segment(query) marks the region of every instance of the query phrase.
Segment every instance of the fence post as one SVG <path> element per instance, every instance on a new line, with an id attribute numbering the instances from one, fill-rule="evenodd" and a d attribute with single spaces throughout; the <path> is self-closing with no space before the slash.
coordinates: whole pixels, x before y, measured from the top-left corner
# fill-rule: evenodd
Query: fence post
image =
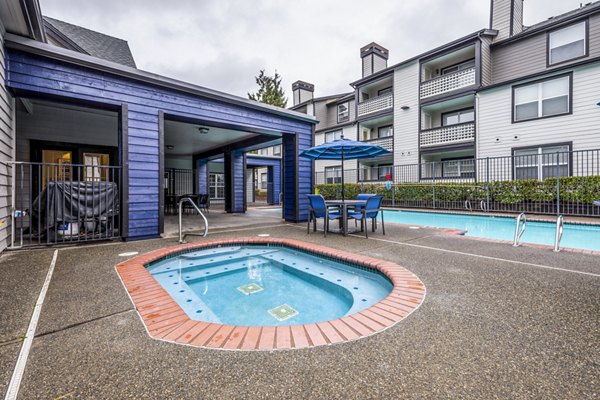
<path id="1" fill-rule="evenodd" d="M 490 162 L 489 157 L 486 157 L 486 211 L 489 212 L 490 208 L 490 187 L 489 189 L 490 181 L 490 176 L 489 165 L 490 167 L 489 160 Z"/>
<path id="2" fill-rule="evenodd" d="M 556 182 L 557 182 L 556 186 L 557 200 L 557 216 L 561 215 L 560 214 L 560 153 L 558 152 L 556 153 L 557 157 L 556 163 L 557 171 L 556 178 L 557 176 Z"/>
<path id="3" fill-rule="evenodd" d="M 435 161 L 433 161 L 432 164 L 432 175 L 433 179 L 432 192 L 433 198 L 432 196 L 433 204 L 433 209 L 437 208 L 436 207 L 436 194 L 435 190 L 436 186 L 436 168 Z"/>
<path id="4" fill-rule="evenodd" d="M 392 184 L 391 193 L 392 193 L 391 204 L 392 207 L 395 207 L 395 186 L 396 185 Z"/>

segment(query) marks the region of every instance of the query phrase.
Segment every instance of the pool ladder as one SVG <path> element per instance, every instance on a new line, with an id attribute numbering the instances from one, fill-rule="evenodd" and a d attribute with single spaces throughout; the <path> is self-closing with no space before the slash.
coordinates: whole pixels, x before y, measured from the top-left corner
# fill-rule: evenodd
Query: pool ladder
<path id="1" fill-rule="evenodd" d="M 202 236 L 205 237 L 208 235 L 208 222 L 205 216 L 200 209 L 194 202 L 191 198 L 185 197 L 180 199 L 178 206 L 178 211 L 179 233 L 179 243 L 185 243 L 184 236 L 182 230 L 182 219 L 183 203 L 186 202 L 190 203 L 198 213 L 204 220 L 204 232 Z M 190 235 L 195 235 L 188 232 L 185 236 Z"/>
<path id="2" fill-rule="evenodd" d="M 521 238 L 525 231 L 526 227 L 526 217 L 525 213 L 520 213 L 516 220 L 516 224 L 513 245 L 515 247 L 519 247 Z"/>
<path id="3" fill-rule="evenodd" d="M 563 215 L 559 215 L 557 218 L 556 225 L 555 239 L 554 246 L 554 252 L 559 252 L 560 250 L 560 242 L 562 238 L 564 226 L 564 219 Z"/>

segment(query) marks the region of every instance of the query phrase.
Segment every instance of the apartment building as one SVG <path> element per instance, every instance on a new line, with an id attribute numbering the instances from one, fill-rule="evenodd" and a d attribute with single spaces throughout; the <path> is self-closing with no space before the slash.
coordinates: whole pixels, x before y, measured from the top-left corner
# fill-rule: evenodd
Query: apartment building
<path id="1" fill-rule="evenodd" d="M 314 98 L 314 85 L 299 80 L 293 84 L 293 110 L 313 115 L 319 120 L 314 137 L 315 144 L 338 139 L 343 134 L 345 138 L 376 143 L 391 151 L 391 155 L 372 159 L 346 162 L 347 181 L 381 181 L 393 174 L 396 181 L 411 181 L 431 179 L 476 179 L 476 158 L 541 155 L 527 158 L 527 163 L 506 167 L 506 179 L 539 178 L 573 173 L 577 166 L 567 157 L 560 157 L 560 168 L 545 168 L 542 154 L 600 148 L 600 109 L 596 105 L 600 99 L 600 2 L 589 3 L 579 8 L 528 27 L 523 25 L 524 0 L 491 0 L 489 27 L 388 67 L 389 50 L 376 43 L 371 43 L 360 49 L 362 77 L 350 83 L 352 92 Z M 316 184 L 341 181 L 341 164 L 334 161 L 316 161 Z M 407 168 L 391 168 L 399 165 Z"/>

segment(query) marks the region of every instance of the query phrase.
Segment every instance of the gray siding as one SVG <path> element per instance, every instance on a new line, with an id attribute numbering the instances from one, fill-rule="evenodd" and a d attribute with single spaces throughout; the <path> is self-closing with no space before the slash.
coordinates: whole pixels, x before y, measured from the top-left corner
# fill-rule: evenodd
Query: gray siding
<path id="1" fill-rule="evenodd" d="M 0 22 L 0 252 L 8 246 L 10 238 L 11 192 L 11 184 L 12 168 L 6 163 L 13 160 L 13 150 L 14 146 L 13 141 L 13 128 L 14 124 L 13 101 L 5 86 L 5 67 L 4 44 L 4 28 Z"/>
<path id="2" fill-rule="evenodd" d="M 418 162 L 418 152 L 419 148 L 418 141 L 419 89 L 419 62 L 417 61 L 396 70 L 394 76 L 394 164 L 412 164 Z M 400 107 L 405 105 L 410 107 L 408 110 L 402 110 Z"/>
<path id="3" fill-rule="evenodd" d="M 511 4 L 513 0 L 493 0 L 492 20 L 492 24 L 491 28 L 499 31 L 496 40 L 504 39 L 509 37 L 510 33 L 510 12 Z"/>
<path id="4" fill-rule="evenodd" d="M 387 68 L 387 60 L 386 60 L 383 58 L 378 56 L 374 56 L 374 68 L 373 73 L 380 71 L 386 68 Z"/>
<path id="5" fill-rule="evenodd" d="M 333 128 L 338 125 L 337 118 L 337 106 L 334 99 L 329 102 L 325 101 L 316 102 L 314 106 L 315 112 L 315 116 L 320 123 L 316 126 L 316 130 L 320 130 L 324 129 Z M 354 121 L 356 113 L 354 100 L 349 100 L 349 121 Z"/>
<path id="6" fill-rule="evenodd" d="M 371 54 L 362 58 L 362 69 L 363 73 L 362 76 L 365 77 L 370 75 L 373 73 L 372 68 L 372 59 L 373 55 Z"/>
<path id="7" fill-rule="evenodd" d="M 502 46 L 492 48 L 493 76 L 492 83 L 498 83 L 534 74 L 541 73 L 547 70 L 546 63 L 547 59 L 546 46 L 546 32 L 542 32 L 533 36 Z M 600 57 L 600 14 L 589 17 L 589 53 L 588 58 L 593 58 Z M 579 59 L 572 62 L 579 62 L 583 59 Z M 564 62 L 561 66 L 565 66 Z"/>
<path id="8" fill-rule="evenodd" d="M 316 184 L 323 183 L 323 174 L 325 167 L 334 166 L 341 166 L 341 160 L 316 160 L 314 170 L 317 176 Z M 357 136 L 356 127 L 354 126 L 348 126 L 343 128 L 344 137 L 351 140 L 357 140 Z M 357 166 L 357 160 L 348 160 L 344 162 L 344 170 L 356 170 Z M 315 136 L 315 145 L 319 145 L 325 142 L 324 141 L 325 133 L 317 133 Z M 346 173 L 346 183 L 356 183 L 356 174 L 352 172 L 353 173 Z"/>
<path id="9" fill-rule="evenodd" d="M 492 56 L 490 46 L 492 42 L 492 38 L 485 36 L 481 37 L 481 63 L 482 67 L 481 82 L 483 86 L 491 85 L 492 80 Z"/>
<path id="10" fill-rule="evenodd" d="M 479 157 L 509 156 L 513 147 L 535 146 L 561 142 L 573 142 L 573 150 L 600 149 L 600 113 L 596 105 L 600 91 L 600 68 L 597 64 L 579 67 L 573 71 L 573 114 L 516 123 L 511 123 L 512 99 L 512 85 L 507 85 L 481 92 L 479 101 L 477 154 Z"/>

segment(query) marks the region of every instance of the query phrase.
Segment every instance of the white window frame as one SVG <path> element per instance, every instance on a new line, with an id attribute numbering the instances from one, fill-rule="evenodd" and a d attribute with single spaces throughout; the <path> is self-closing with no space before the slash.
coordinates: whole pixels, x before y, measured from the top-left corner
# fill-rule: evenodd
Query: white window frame
<path id="1" fill-rule="evenodd" d="M 328 184 L 337 184 L 341 183 L 342 166 L 330 166 L 329 167 L 325 167 L 324 171 L 325 183 Z"/>
<path id="2" fill-rule="evenodd" d="M 336 130 L 334 131 L 326 132 L 324 135 L 324 143 L 326 143 L 333 142 L 333 141 L 341 139 L 341 137 L 343 134 L 343 130 Z"/>
<path id="3" fill-rule="evenodd" d="M 349 102 L 345 102 L 337 105 L 337 123 L 349 121 L 349 115 L 350 111 L 349 106 Z M 341 111 L 341 107 L 345 107 L 345 111 Z"/>
<path id="4" fill-rule="evenodd" d="M 277 145 L 273 146 L 273 155 L 276 156 L 281 156 L 281 150 L 282 146 L 280 145 Z"/>
<path id="5" fill-rule="evenodd" d="M 440 76 L 450 75 L 467 69 L 474 68 L 475 66 L 475 58 L 468 60 L 456 64 L 441 68 L 440 72 Z"/>
<path id="6" fill-rule="evenodd" d="M 464 109 L 460 110 L 445 112 L 441 114 L 441 126 L 451 126 L 466 123 L 474 123 L 475 117 L 475 109 L 473 108 L 467 108 L 469 109 Z M 458 118 L 458 122 L 455 124 L 445 124 L 444 122 L 444 118 L 451 115 L 456 115 Z M 461 121 L 461 117 L 466 114 L 469 114 L 467 113 L 472 113 L 473 115 L 473 119 L 468 121 Z"/>
<path id="7" fill-rule="evenodd" d="M 569 74 L 551 77 L 525 84 L 514 86 L 512 90 L 513 96 L 513 100 L 512 117 L 513 123 L 518 122 L 530 121 L 539 119 L 571 114 L 572 110 L 572 76 L 569 72 Z M 537 116 L 535 117 L 521 119 L 517 119 L 517 106 L 532 103 L 532 102 L 517 103 L 517 93 L 519 90 L 532 86 L 537 86 Z M 567 96 L 567 111 L 555 114 L 543 115 L 543 101 L 546 100 L 566 96 Z M 544 98 L 543 91 L 543 84 L 555 80 L 559 80 L 562 79 L 567 79 L 567 93 L 556 96 Z"/>
<path id="8" fill-rule="evenodd" d="M 587 20 L 584 20 L 553 31 L 549 32 L 547 38 L 547 62 L 548 66 L 559 64 L 588 56 L 588 24 Z M 552 51 L 556 48 L 566 46 L 580 41 L 583 40 L 583 53 L 566 59 L 556 61 L 552 62 Z M 559 40 L 559 35 L 568 30 L 578 29 L 577 28 L 581 29 L 581 33 L 583 33 L 583 37 L 571 42 L 566 43 L 559 46 L 555 46 L 554 43 Z"/>
<path id="9" fill-rule="evenodd" d="M 558 164 L 560 166 L 567 166 L 567 174 L 560 176 L 571 176 L 571 170 L 570 159 L 571 145 L 563 143 L 559 144 L 552 144 L 514 149 L 513 154 L 514 159 L 513 164 L 514 180 L 529 179 L 533 178 L 519 178 L 517 172 L 518 168 L 528 168 L 537 167 L 537 179 L 542 180 L 546 178 L 552 178 L 556 175 L 544 176 L 544 167 L 549 167 L 556 166 L 557 164 L 552 156 L 554 156 L 556 152 L 544 153 L 543 149 L 564 147 L 564 150 L 556 151 L 559 153 Z M 527 162 L 528 160 L 535 161 L 534 163 L 521 165 L 516 165 L 520 158 L 522 159 L 526 157 Z M 532 150 L 537 148 L 537 154 L 519 155 L 518 152 Z M 548 158 L 552 161 L 547 162 Z"/>

